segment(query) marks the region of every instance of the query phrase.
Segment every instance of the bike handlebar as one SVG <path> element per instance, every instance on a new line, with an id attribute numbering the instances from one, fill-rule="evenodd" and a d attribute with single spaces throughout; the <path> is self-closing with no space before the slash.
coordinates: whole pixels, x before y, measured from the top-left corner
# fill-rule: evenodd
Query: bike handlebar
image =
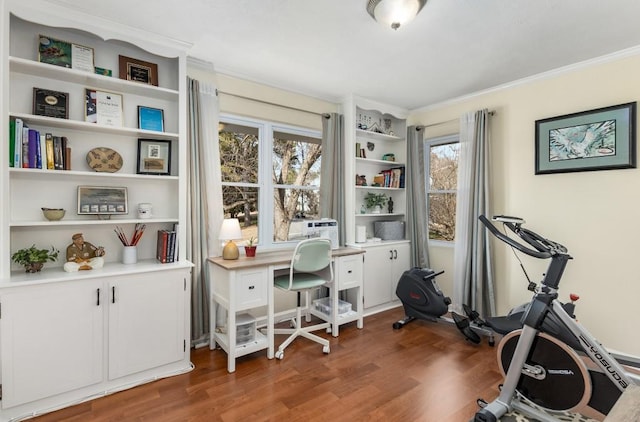
<path id="1" fill-rule="evenodd" d="M 567 249 L 562 245 L 544 238 L 536 233 L 521 227 L 519 223 L 507 222 L 502 223 L 520 237 L 525 242 L 533 248 L 530 248 L 499 231 L 497 227 L 483 215 L 479 215 L 479 219 L 486 227 L 490 232 L 500 240 L 515 248 L 521 252 L 536 258 L 545 259 L 550 258 L 559 253 L 566 253 Z"/>

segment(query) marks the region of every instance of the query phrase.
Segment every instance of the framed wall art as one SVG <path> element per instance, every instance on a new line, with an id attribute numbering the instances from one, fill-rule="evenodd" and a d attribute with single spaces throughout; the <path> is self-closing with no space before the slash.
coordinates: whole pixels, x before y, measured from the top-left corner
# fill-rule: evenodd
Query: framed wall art
<path id="1" fill-rule="evenodd" d="M 138 106 L 138 125 L 139 129 L 155 131 L 164 132 L 164 114 L 162 109 L 153 108 L 144 106 Z"/>
<path id="2" fill-rule="evenodd" d="M 585 171 L 636 168 L 636 102 L 617 105 L 539 120 L 535 121 L 535 174 L 541 174 Z"/>
<path id="3" fill-rule="evenodd" d="M 78 186 L 77 197 L 77 211 L 78 215 L 117 215 L 128 214 L 128 202 L 127 187 L 121 187 L 85 186 Z"/>
<path id="4" fill-rule="evenodd" d="M 137 158 L 138 156 L 137 174 L 158 175 L 170 175 L 171 149 L 171 141 L 165 140 L 143 139 L 138 139 L 138 149 Z"/>
<path id="5" fill-rule="evenodd" d="M 120 55 L 119 58 L 119 78 L 122 79 L 158 86 L 158 68 L 157 64 L 136 59 Z"/>

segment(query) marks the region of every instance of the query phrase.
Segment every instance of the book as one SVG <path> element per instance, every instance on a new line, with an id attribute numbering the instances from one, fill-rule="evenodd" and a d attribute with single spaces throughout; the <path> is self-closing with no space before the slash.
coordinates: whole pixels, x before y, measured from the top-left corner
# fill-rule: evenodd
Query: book
<path id="1" fill-rule="evenodd" d="M 70 151 L 68 152 L 67 153 L 68 143 L 68 138 L 64 136 L 62 137 L 61 138 L 61 147 L 62 169 L 65 170 L 70 170 L 70 165 L 69 160 L 66 155 L 70 155 Z"/>
<path id="2" fill-rule="evenodd" d="M 64 165 L 62 147 L 62 139 L 58 136 L 53 136 L 54 154 L 54 170 L 64 170 Z"/>
<path id="3" fill-rule="evenodd" d="M 46 163 L 46 168 L 50 170 L 55 169 L 54 160 L 54 146 L 53 135 L 50 133 L 46 133 L 45 138 Z"/>
<path id="4" fill-rule="evenodd" d="M 28 155 L 27 168 L 37 168 L 37 155 L 38 147 L 40 143 L 40 139 L 39 132 L 34 129 L 28 129 Z"/>
<path id="5" fill-rule="evenodd" d="M 29 128 L 25 125 L 23 125 L 22 135 L 21 154 L 21 168 L 29 168 Z"/>
<path id="6" fill-rule="evenodd" d="M 9 126 L 9 136 L 8 140 L 9 146 L 9 167 L 13 167 L 14 163 L 15 149 L 15 141 L 14 143 L 15 135 L 15 121 L 14 119 L 10 119 Z"/>
<path id="7" fill-rule="evenodd" d="M 165 230 L 157 230 L 157 246 L 156 257 L 159 262 L 163 263 L 167 263 L 167 250 L 168 232 Z"/>
<path id="8" fill-rule="evenodd" d="M 174 262 L 175 245 L 176 241 L 176 235 L 175 231 L 169 231 L 168 234 L 168 242 L 166 256 L 167 254 L 167 263 L 171 263 Z"/>
<path id="9" fill-rule="evenodd" d="M 13 167 L 17 168 L 22 167 L 22 160 L 21 156 L 22 148 L 22 139 L 23 121 L 19 118 L 15 118 L 15 137 L 13 141 L 14 145 Z"/>

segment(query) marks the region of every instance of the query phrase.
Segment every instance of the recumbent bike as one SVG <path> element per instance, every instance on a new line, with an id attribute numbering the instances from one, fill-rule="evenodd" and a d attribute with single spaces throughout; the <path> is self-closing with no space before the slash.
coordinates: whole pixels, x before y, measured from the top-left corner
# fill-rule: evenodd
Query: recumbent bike
<path id="1" fill-rule="evenodd" d="M 553 416 L 553 412 L 574 412 L 599 420 L 604 418 L 630 383 L 640 385 L 640 373 L 637 362 L 630 360 L 623 365 L 602 346 L 572 315 L 572 308 L 562 304 L 558 299 L 558 291 L 561 277 L 568 262 L 572 258 L 564 246 L 522 227 L 525 221 L 517 217 L 497 216 L 492 220 L 500 222 L 519 238 L 521 242 L 498 230 L 491 221 L 481 215 L 479 219 L 493 235 L 517 250 L 532 257 L 551 260 L 540 286 L 536 290 L 521 319 L 522 328 L 511 332 L 504 337 L 498 346 L 498 363 L 505 376 L 498 398 L 488 403 L 479 398 L 478 403 L 481 408 L 470 422 L 495 422 L 508 412 L 515 410 L 543 422 L 558 422 Z"/>

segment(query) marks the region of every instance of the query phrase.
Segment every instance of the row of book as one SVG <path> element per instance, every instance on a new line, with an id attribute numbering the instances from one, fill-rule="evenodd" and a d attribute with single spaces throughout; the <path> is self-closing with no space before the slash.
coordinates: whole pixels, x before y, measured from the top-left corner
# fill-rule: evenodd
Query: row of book
<path id="1" fill-rule="evenodd" d="M 67 137 L 54 136 L 52 133 L 42 133 L 35 129 L 29 128 L 20 118 L 10 119 L 9 130 L 9 166 L 16 168 L 30 168 L 56 170 L 71 170 L 71 164 L 70 159 L 71 151 L 69 146 Z"/>
<path id="2" fill-rule="evenodd" d="M 159 262 L 164 263 L 170 263 L 178 261 L 178 250 L 176 242 L 177 236 L 177 227 L 173 230 L 157 230 L 157 252 L 156 257 Z"/>
<path id="3" fill-rule="evenodd" d="M 405 167 L 398 167 L 381 171 L 376 175 L 374 176 L 373 183 L 374 187 L 377 183 L 377 185 L 382 187 L 397 188 L 405 188 Z"/>

